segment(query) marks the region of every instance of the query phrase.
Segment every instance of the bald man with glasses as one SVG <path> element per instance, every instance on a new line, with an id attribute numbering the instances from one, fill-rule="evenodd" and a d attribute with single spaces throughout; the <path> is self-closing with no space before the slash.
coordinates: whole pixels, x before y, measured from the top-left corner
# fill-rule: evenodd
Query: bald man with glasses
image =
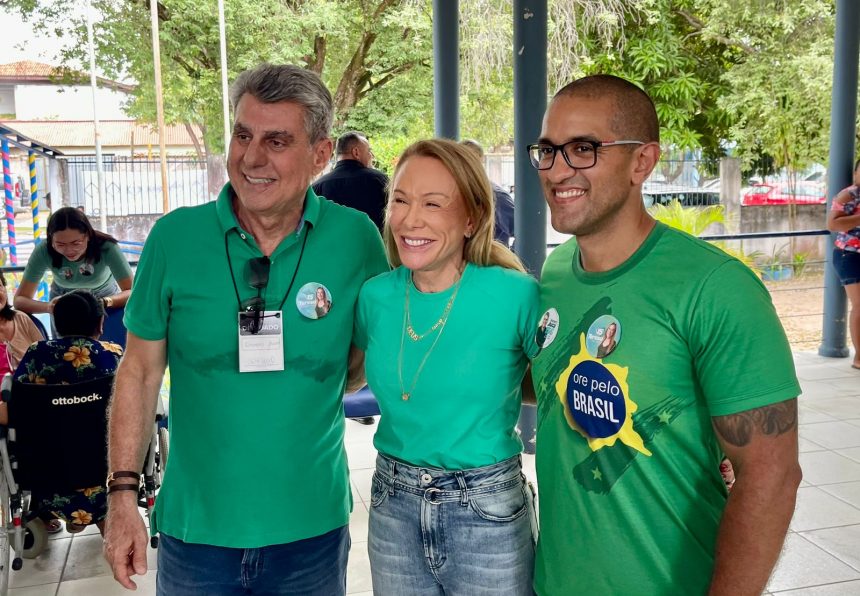
<path id="1" fill-rule="evenodd" d="M 529 159 L 538 171 L 555 230 L 576 236 L 550 253 L 541 275 L 541 309 L 554 334 L 542 334 L 543 351 L 533 359 L 533 377 L 538 400 L 537 471 L 540 490 L 541 532 L 536 555 L 535 590 L 539 596 L 645 594 L 761 595 L 778 556 L 792 515 L 801 474 L 798 462 L 797 397 L 800 392 L 789 346 L 766 289 L 752 270 L 717 248 L 654 220 L 643 206 L 642 186 L 660 160 L 659 128 L 654 104 L 644 91 L 627 81 L 606 74 L 579 79 L 559 90 L 547 109 L 539 142 L 528 146 Z M 730 498 L 718 467 L 725 453 L 733 462 L 737 478 Z"/>

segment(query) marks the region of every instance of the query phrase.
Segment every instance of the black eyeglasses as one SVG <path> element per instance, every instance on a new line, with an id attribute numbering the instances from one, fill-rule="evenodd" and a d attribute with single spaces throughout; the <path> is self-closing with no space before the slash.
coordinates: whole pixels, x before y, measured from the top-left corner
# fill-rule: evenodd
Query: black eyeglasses
<path id="1" fill-rule="evenodd" d="M 250 259 L 247 263 L 245 268 L 244 275 L 245 280 L 248 285 L 257 290 L 257 296 L 242 302 L 241 306 L 243 313 L 249 313 L 250 316 L 246 317 L 248 324 L 248 331 L 253 334 L 258 334 L 262 327 L 263 320 L 265 317 L 265 301 L 262 295 L 263 289 L 267 286 L 269 279 L 270 265 L 271 263 L 269 258 L 264 256 Z"/>
<path id="2" fill-rule="evenodd" d="M 567 165 L 574 169 L 588 169 L 597 164 L 597 148 L 621 145 L 644 145 L 643 141 L 631 140 L 604 141 L 576 140 L 559 145 L 544 142 L 528 145 L 527 149 L 531 164 L 538 170 L 547 170 L 553 167 L 557 151 L 561 152 Z"/>

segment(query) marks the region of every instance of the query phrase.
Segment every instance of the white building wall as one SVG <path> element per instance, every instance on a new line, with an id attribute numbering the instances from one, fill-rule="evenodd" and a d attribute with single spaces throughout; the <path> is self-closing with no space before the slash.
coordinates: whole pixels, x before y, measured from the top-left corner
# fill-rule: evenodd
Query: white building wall
<path id="1" fill-rule="evenodd" d="M 16 85 L 14 98 L 15 118 L 19 120 L 84 120 L 93 118 L 93 106 L 91 90 L 89 86 L 23 85 Z M 96 103 L 98 111 L 98 118 L 102 120 L 121 119 L 130 118 L 121 108 L 128 98 L 124 92 L 98 87 L 96 94 Z M 1 108 L 0 113 L 4 113 Z"/>
<path id="2" fill-rule="evenodd" d="M 15 99 L 14 88 L 11 86 L 0 86 L 0 114 L 15 114 Z"/>

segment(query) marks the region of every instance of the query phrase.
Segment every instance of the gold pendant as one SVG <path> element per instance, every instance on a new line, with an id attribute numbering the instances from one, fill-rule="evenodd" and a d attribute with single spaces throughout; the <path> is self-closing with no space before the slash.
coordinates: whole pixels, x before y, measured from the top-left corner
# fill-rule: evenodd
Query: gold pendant
<path id="1" fill-rule="evenodd" d="M 410 396 L 410 394 L 405 392 L 402 395 L 402 400 L 406 401 L 409 400 Z"/>

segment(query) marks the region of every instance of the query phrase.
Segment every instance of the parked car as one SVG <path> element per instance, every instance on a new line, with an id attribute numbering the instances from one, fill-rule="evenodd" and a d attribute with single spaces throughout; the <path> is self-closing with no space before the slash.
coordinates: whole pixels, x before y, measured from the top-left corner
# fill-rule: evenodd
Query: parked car
<path id="1" fill-rule="evenodd" d="M 720 195 L 719 188 L 692 188 L 688 187 L 660 188 L 651 187 L 643 189 L 643 200 L 646 207 L 650 207 L 654 205 L 667 205 L 673 201 L 678 200 L 683 207 L 720 205 Z"/>
<path id="2" fill-rule="evenodd" d="M 793 192 L 791 187 L 788 183 L 770 184 L 758 184 L 751 187 L 743 196 L 741 205 L 765 205 L 800 204 L 826 204 L 825 184 L 815 181 L 798 181 Z"/>

